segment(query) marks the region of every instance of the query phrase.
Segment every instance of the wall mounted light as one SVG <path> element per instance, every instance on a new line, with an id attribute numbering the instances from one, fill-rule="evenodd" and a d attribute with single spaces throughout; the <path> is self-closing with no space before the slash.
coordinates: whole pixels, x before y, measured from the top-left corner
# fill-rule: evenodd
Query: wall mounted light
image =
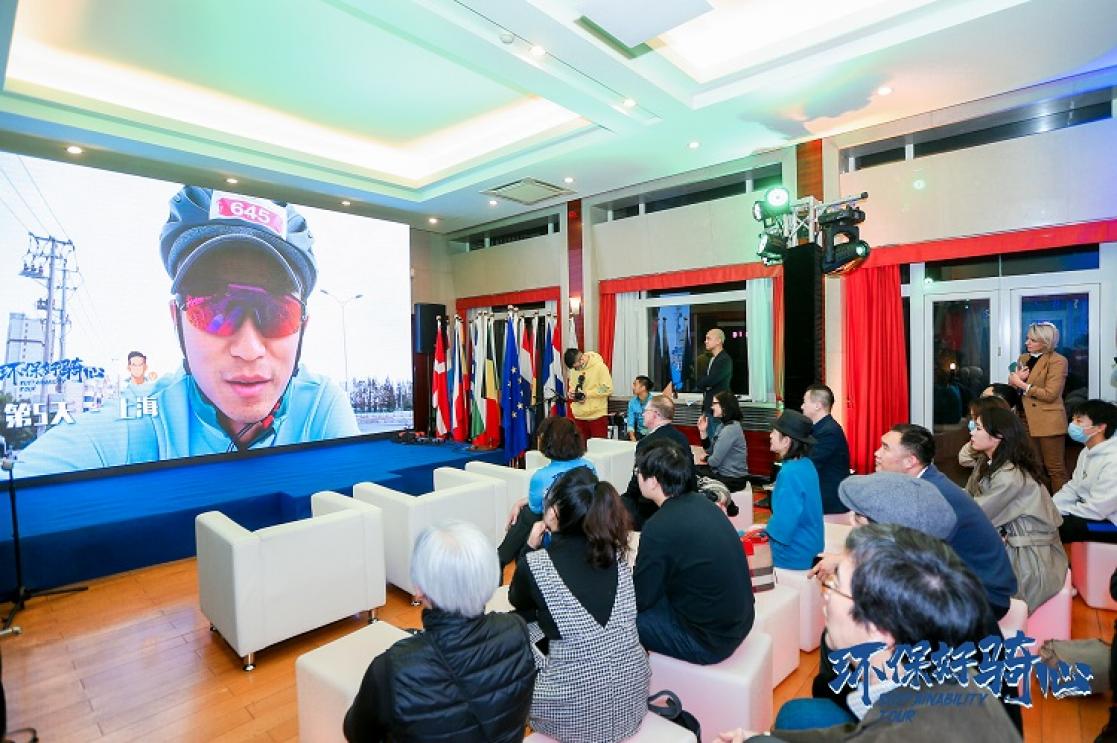
<path id="1" fill-rule="evenodd" d="M 582 300 L 580 296 L 571 296 L 569 299 L 569 307 L 571 316 L 580 314 Z"/>

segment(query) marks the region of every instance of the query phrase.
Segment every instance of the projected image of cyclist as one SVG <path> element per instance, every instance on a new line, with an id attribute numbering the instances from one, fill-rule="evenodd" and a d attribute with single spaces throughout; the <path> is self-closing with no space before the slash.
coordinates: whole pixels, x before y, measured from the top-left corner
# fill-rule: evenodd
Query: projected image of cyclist
<path id="1" fill-rule="evenodd" d="M 172 197 L 170 215 L 160 237 L 161 259 L 172 281 L 170 311 L 184 359 L 183 368 L 161 379 L 152 396 L 139 398 L 117 418 L 82 415 L 73 425 L 53 427 L 21 453 L 21 477 L 359 435 L 356 417 L 344 392 L 334 383 L 299 366 L 307 320 L 306 301 L 317 280 L 317 266 L 306 221 L 293 207 L 261 199 L 188 186 Z"/>

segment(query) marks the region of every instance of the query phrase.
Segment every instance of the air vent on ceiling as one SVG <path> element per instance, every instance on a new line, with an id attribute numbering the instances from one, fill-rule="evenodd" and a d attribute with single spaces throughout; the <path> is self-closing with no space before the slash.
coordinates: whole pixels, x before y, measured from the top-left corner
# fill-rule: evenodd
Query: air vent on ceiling
<path id="1" fill-rule="evenodd" d="M 486 195 L 507 199 L 525 205 L 532 205 L 559 196 L 567 196 L 575 193 L 574 191 L 532 178 L 526 178 L 481 192 Z"/>

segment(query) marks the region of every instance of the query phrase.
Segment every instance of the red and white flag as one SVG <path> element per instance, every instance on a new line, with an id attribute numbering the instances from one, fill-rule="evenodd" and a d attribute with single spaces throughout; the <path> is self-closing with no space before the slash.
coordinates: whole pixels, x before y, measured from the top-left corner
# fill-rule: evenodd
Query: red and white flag
<path id="1" fill-rule="evenodd" d="M 441 318 L 437 322 L 433 383 L 432 388 L 432 415 L 435 420 L 435 432 L 438 437 L 443 438 L 450 432 L 449 420 L 450 408 L 448 393 L 447 378 L 446 350 L 444 342 Z"/>

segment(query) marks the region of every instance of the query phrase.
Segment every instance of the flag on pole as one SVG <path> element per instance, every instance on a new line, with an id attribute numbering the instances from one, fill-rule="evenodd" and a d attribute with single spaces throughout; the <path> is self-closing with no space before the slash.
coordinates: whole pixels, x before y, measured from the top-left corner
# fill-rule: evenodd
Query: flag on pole
<path id="1" fill-rule="evenodd" d="M 485 431 L 485 418 L 487 410 L 485 402 L 485 375 L 486 357 L 485 353 L 486 343 L 485 331 L 486 327 L 484 315 L 478 315 L 472 322 L 470 327 L 471 339 L 471 414 L 470 439 L 475 441 Z"/>
<path id="2" fill-rule="evenodd" d="M 502 410 L 502 423 L 504 430 L 504 449 L 507 461 L 511 461 L 523 454 L 527 447 L 528 436 L 526 424 L 526 410 L 523 400 L 523 383 L 519 368 L 520 350 L 517 340 L 515 319 L 510 315 L 506 325 L 504 362 L 502 372 L 503 383 L 501 404 Z"/>
<path id="3" fill-rule="evenodd" d="M 435 434 L 441 438 L 446 436 L 450 429 L 449 422 L 449 406 L 447 382 L 446 352 L 443 337 L 441 317 L 437 320 L 434 368 L 434 374 L 432 390 L 432 415 L 435 420 Z"/>
<path id="4" fill-rule="evenodd" d="M 463 327 L 460 317 L 455 316 L 453 324 L 453 335 L 450 358 L 448 365 L 448 381 L 450 392 L 449 400 L 450 406 L 450 427 L 452 436 L 455 441 L 463 441 L 467 438 L 468 426 L 466 415 L 467 386 L 468 375 L 465 369 L 464 352 Z"/>
<path id="5" fill-rule="evenodd" d="M 485 335 L 484 366 L 485 381 L 483 394 L 485 409 L 485 428 L 479 439 L 474 441 L 475 445 L 483 447 L 497 447 L 501 440 L 501 412 L 500 401 L 502 390 L 497 372 L 498 366 L 497 362 L 494 320 L 491 315 L 486 315 L 482 320 Z"/>
<path id="6" fill-rule="evenodd" d="M 566 416 L 565 386 L 563 368 L 563 351 L 561 339 L 561 327 L 558 317 L 551 319 L 548 332 L 548 340 L 550 347 L 549 359 L 546 364 L 547 386 L 546 396 L 550 401 L 550 415 Z"/>
<path id="7" fill-rule="evenodd" d="M 534 340 L 533 329 L 534 319 L 525 318 L 521 316 L 519 320 L 519 360 L 520 374 L 523 386 L 521 401 L 524 405 L 526 430 L 529 437 L 534 430 L 534 412 L 533 407 L 534 393 Z"/>

